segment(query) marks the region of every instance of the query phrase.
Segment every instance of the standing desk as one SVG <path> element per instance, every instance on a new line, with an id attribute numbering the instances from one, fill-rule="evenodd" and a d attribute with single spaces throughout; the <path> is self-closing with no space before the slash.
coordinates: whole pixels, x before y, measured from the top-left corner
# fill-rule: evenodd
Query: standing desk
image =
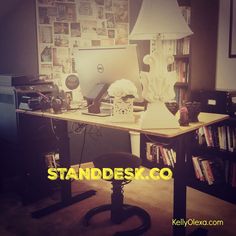
<path id="1" fill-rule="evenodd" d="M 186 180 L 185 159 L 188 149 L 188 141 L 189 134 L 203 126 L 211 125 L 227 119 L 228 115 L 204 113 L 200 113 L 199 118 L 199 122 L 195 123 L 190 123 L 190 125 L 186 127 L 180 127 L 176 129 L 158 129 L 144 130 L 140 128 L 138 116 L 137 115 L 135 123 L 112 123 L 110 117 L 101 117 L 84 115 L 79 111 L 71 111 L 60 114 L 53 114 L 46 112 L 30 111 L 18 110 L 17 111 L 21 116 L 30 115 L 48 118 L 57 121 L 57 126 L 59 142 L 60 161 L 61 167 L 70 168 L 69 137 L 68 139 L 67 121 L 75 122 L 120 130 L 127 131 L 133 131 L 148 135 L 156 136 L 162 139 L 171 141 L 175 143 L 176 159 L 174 174 L 173 203 L 173 219 L 186 219 Z M 41 216 L 59 209 L 91 196 L 95 194 L 95 191 L 91 190 L 83 194 L 77 198 L 72 197 L 71 192 L 71 185 L 69 181 L 62 181 L 61 190 L 61 202 L 57 204 L 37 212 L 35 216 Z M 177 226 L 173 225 L 173 236 L 185 235 L 185 226 Z M 170 223 L 172 222 L 170 218 Z"/>

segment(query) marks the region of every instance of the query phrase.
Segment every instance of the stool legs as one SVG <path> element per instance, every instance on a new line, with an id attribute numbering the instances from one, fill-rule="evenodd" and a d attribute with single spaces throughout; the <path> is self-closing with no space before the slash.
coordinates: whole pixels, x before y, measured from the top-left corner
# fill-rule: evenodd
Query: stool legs
<path id="1" fill-rule="evenodd" d="M 141 219 L 142 223 L 141 225 L 131 230 L 124 231 L 118 232 L 115 233 L 114 236 L 137 236 L 142 234 L 148 230 L 150 228 L 151 224 L 151 220 L 149 214 L 143 209 L 139 207 L 126 204 L 123 204 L 124 197 L 123 194 L 123 185 L 122 181 L 112 181 L 112 187 L 111 204 L 104 205 L 94 208 L 87 212 L 87 213 L 84 217 L 83 221 L 83 225 L 88 226 L 90 220 L 93 216 L 102 212 L 110 210 L 111 212 L 111 221 L 116 224 L 119 224 L 126 220 L 130 217 L 136 215 Z"/>
<path id="2" fill-rule="evenodd" d="M 134 216 L 135 215 L 139 217 L 141 219 L 142 223 L 141 225 L 133 229 L 125 231 L 117 232 L 113 235 L 116 236 L 135 236 L 140 235 L 147 231 L 150 228 L 151 224 L 151 219 L 149 214 L 143 209 L 139 207 L 131 205 L 124 204 L 123 207 L 123 221 L 124 221 L 130 217 Z"/>
<path id="3" fill-rule="evenodd" d="M 111 221 L 116 224 L 119 224 L 123 222 L 124 220 L 123 200 L 124 199 L 123 192 L 123 188 L 122 181 L 114 181 L 113 180 L 112 185 L 111 204 L 108 204 L 100 206 L 90 210 L 90 211 L 85 215 L 83 224 L 87 226 L 88 224 L 89 226 L 89 220 L 95 215 L 104 211 L 110 210 L 111 212 Z"/>
<path id="4" fill-rule="evenodd" d="M 98 207 L 92 209 L 87 212 L 83 219 L 82 225 L 83 224 L 85 226 L 89 226 L 89 222 L 91 218 L 95 215 L 105 211 L 111 210 L 111 204 L 104 204 L 106 205 L 102 205 Z"/>
<path id="5" fill-rule="evenodd" d="M 123 198 L 124 200 L 123 191 L 123 186 L 121 181 L 113 181 L 112 184 L 111 205 L 111 221 L 116 224 L 120 224 L 123 220 L 124 216 L 123 209 Z"/>

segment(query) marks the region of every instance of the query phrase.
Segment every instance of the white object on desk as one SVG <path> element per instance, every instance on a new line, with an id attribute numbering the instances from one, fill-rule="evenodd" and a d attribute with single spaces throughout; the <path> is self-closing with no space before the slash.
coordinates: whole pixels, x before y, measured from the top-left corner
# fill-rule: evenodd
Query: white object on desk
<path id="1" fill-rule="evenodd" d="M 130 137 L 131 146 L 131 150 L 132 154 L 137 156 L 140 157 L 140 134 L 139 132 L 129 131 Z"/>
<path id="2" fill-rule="evenodd" d="M 148 129 L 165 128 L 163 129 L 170 128 L 179 128 L 179 124 L 176 116 L 172 115 L 169 111 L 163 102 L 157 102 L 153 103 L 149 103 L 148 106 L 147 110 L 141 115 L 141 118 L 140 125 L 142 129 Z"/>
<path id="3" fill-rule="evenodd" d="M 111 118 L 111 122 L 128 122 L 126 123 L 134 122 L 135 120 L 133 112 L 133 100 L 135 99 L 131 98 L 124 99 L 122 98 L 114 98 L 113 103 L 113 113 Z"/>

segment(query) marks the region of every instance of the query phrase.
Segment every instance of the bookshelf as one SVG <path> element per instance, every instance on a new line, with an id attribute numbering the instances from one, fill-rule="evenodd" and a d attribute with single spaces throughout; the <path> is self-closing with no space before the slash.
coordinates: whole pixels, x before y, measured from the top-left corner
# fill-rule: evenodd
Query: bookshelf
<path id="1" fill-rule="evenodd" d="M 228 202 L 236 204 L 236 119 L 231 118 L 219 123 L 202 128 L 189 134 L 188 139 L 188 150 L 185 159 L 185 166 L 183 167 L 186 171 L 186 186 L 190 187 Z M 164 139 L 157 138 L 153 136 L 141 135 L 141 148 L 140 152 L 143 163 L 143 165 L 149 168 L 157 167 L 158 168 L 162 168 L 167 167 L 171 169 L 173 173 L 173 178 L 175 178 L 176 159 L 171 163 L 171 156 L 168 152 L 162 155 L 160 148 L 161 147 L 167 150 L 171 150 L 174 154 L 176 147 L 174 142 L 168 142 Z M 225 139 L 225 146 L 219 146 L 220 139 Z M 210 141 L 209 135 L 214 136 L 213 140 L 214 146 Z M 218 127 L 225 127 L 225 134 L 223 129 L 218 129 Z M 169 160 L 169 164 L 163 159 L 168 158 Z M 215 132 L 222 132 L 222 134 L 217 133 Z M 231 144 L 232 149 L 229 148 Z M 200 169 L 201 174 L 198 173 Z M 196 165 L 197 162 L 198 168 Z"/>
<path id="2" fill-rule="evenodd" d="M 190 65 L 191 59 L 190 49 L 191 43 L 191 37 L 189 36 L 182 39 L 176 40 L 174 42 L 170 43 L 170 45 L 174 45 L 173 48 L 174 61 L 173 65 L 168 69 L 171 70 L 175 70 L 177 73 L 177 82 L 175 85 L 176 96 L 176 100 L 180 106 L 184 103 L 183 102 L 187 100 L 187 92 L 189 87 L 191 71 Z M 178 1 L 181 11 L 182 15 L 183 15 L 186 22 L 189 26 L 191 29 L 191 1 L 186 1 L 180 0 Z"/>
<path id="3" fill-rule="evenodd" d="M 191 187 L 200 191 L 211 195 L 228 202 L 236 204 L 236 131 L 236 119 L 231 118 L 215 125 L 205 127 L 204 130 L 199 130 L 193 135 L 191 151 L 192 151 L 188 158 L 186 163 L 188 172 L 187 186 Z M 200 178 L 197 170 L 195 170 L 200 168 L 204 178 Z"/>
<path id="4" fill-rule="evenodd" d="M 219 185 L 217 186 L 227 185 L 229 192 L 232 187 L 232 192 L 236 192 L 236 140 L 236 119 L 230 119 L 226 121 L 217 125 L 207 126 L 202 129 L 198 130 L 196 137 L 195 148 L 193 152 L 192 158 L 195 175 L 195 179 L 199 179 L 199 171 L 203 173 L 205 182 L 209 185 Z M 209 177 L 213 179 L 213 181 L 209 181 Z M 236 195 L 234 195 L 235 200 L 236 199 Z M 205 173 L 203 172 L 205 167 Z"/>
<path id="5" fill-rule="evenodd" d="M 140 137 L 140 155 L 142 159 L 142 165 L 148 168 L 159 168 L 159 169 L 167 167 L 173 172 L 173 178 L 174 176 L 174 172 L 176 161 L 176 156 L 175 145 L 171 140 L 154 136 L 141 134 Z"/>
<path id="6" fill-rule="evenodd" d="M 175 65 L 173 65 L 179 75 L 178 81 L 175 85 L 176 95 L 176 99 L 180 105 L 185 101 L 190 99 L 190 91 L 202 89 L 207 90 L 211 90 L 215 88 L 216 63 L 217 41 L 218 15 L 219 7 L 219 0 L 207 0 L 209 1 L 200 0 L 196 1 L 192 0 L 178 0 L 178 3 L 188 24 L 193 32 L 191 36 L 177 41 L 175 57 Z"/>

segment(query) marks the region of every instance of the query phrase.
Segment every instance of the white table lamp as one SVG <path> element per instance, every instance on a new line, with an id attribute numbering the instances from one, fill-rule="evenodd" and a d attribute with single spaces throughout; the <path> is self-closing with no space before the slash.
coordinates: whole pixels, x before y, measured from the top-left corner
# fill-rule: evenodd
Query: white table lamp
<path id="1" fill-rule="evenodd" d="M 162 40 L 168 40 L 179 39 L 187 36 L 193 33 L 192 32 L 186 22 L 176 1 L 177 0 L 143 0 L 137 20 L 129 37 L 130 40 L 156 40 L 156 51 L 150 55 L 146 55 L 143 60 L 145 64 L 149 65 L 150 72 L 140 72 L 141 81 L 143 86 L 143 98 L 148 101 L 148 106 L 141 119 L 141 127 L 145 129 L 166 128 L 177 128 L 179 125 L 177 118 L 171 114 L 165 105 L 165 102 L 169 101 L 175 97 L 174 89 L 174 85 L 177 79 L 176 71 L 168 72 L 167 65 L 173 63 L 173 56 L 163 51 Z"/>

